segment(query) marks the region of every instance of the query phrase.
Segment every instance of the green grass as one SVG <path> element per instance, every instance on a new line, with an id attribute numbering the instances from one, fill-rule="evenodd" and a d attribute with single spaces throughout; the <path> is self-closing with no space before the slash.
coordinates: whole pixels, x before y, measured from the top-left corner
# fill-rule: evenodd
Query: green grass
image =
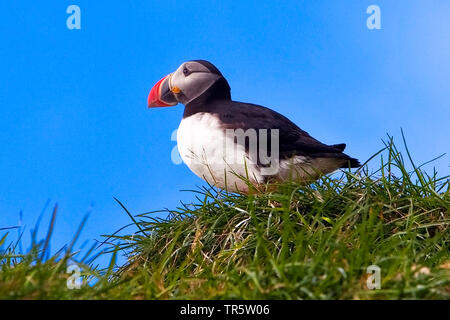
<path id="1" fill-rule="evenodd" d="M 15 243 L 6 246 L 8 236 L 0 236 L 0 299 L 450 299 L 450 189 L 448 177 L 438 177 L 437 172 L 429 175 L 411 161 L 407 150 L 408 162 L 414 171 L 408 172 L 402 155 L 390 139 L 386 144 L 386 149 L 373 157 L 369 163 L 356 172 L 345 170 L 339 175 L 327 176 L 308 186 L 285 183 L 272 192 L 248 195 L 237 195 L 207 187 L 194 192 L 197 200 L 192 204 L 180 206 L 163 219 L 160 212 L 145 213 L 134 216 L 119 202 L 136 226 L 136 233 L 128 235 L 111 235 L 104 241 L 110 244 L 107 251 L 98 253 L 111 255 L 111 263 L 107 269 L 95 267 L 95 259 L 79 258 L 70 248 L 47 259 L 47 239 L 34 243 L 31 250 L 23 255 L 16 255 Z M 79 261 L 86 284 L 78 290 L 67 290 L 67 264 L 71 261 Z M 366 285 L 367 269 L 371 265 L 378 265 L 381 271 L 381 289 L 369 290 Z M 126 254 L 128 263 L 118 268 L 115 261 L 118 254 Z M 378 159 L 377 171 L 368 171 Z M 81 225 L 74 240 L 78 237 Z"/>

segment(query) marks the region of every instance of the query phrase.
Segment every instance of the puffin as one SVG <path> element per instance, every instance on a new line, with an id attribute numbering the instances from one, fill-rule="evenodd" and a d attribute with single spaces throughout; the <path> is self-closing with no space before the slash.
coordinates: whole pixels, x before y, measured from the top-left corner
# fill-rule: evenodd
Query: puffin
<path id="1" fill-rule="evenodd" d="M 215 65 L 205 60 L 191 60 L 181 64 L 176 71 L 165 76 L 152 87 L 148 96 L 148 108 L 176 106 L 179 102 L 185 106 L 183 116 L 177 131 L 177 145 L 180 156 L 191 171 L 211 185 L 232 192 L 245 194 L 253 190 L 260 190 L 260 186 L 274 185 L 288 181 L 294 181 L 303 184 L 311 183 L 323 175 L 331 173 L 341 168 L 356 168 L 361 166 L 358 160 L 349 156 L 343 152 L 346 147 L 345 143 L 329 145 L 320 142 L 280 113 L 264 106 L 232 100 L 229 83 Z"/>

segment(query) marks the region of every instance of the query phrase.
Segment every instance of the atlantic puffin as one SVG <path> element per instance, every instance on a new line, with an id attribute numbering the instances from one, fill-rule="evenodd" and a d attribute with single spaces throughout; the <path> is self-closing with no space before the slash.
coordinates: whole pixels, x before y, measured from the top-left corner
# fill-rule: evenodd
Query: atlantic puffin
<path id="1" fill-rule="evenodd" d="M 192 60 L 183 63 L 177 70 L 158 81 L 152 88 L 148 96 L 148 108 L 175 106 L 180 102 L 185 106 L 184 113 L 177 132 L 177 146 L 183 162 L 198 176 L 216 187 L 239 193 L 248 193 L 252 185 L 257 188 L 268 183 L 292 180 L 302 183 L 312 182 L 322 175 L 333 172 L 340 168 L 358 168 L 360 164 L 358 160 L 343 153 L 346 144 L 327 145 L 315 139 L 287 118 L 273 110 L 259 105 L 235 101 L 231 99 L 230 86 L 220 71 L 211 63 L 205 60 Z"/>

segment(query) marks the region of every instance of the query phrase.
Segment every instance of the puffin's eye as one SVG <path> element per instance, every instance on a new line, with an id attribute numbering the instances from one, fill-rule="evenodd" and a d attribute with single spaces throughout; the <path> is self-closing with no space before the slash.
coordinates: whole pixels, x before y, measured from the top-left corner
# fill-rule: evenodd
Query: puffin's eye
<path id="1" fill-rule="evenodd" d="M 187 76 L 191 73 L 190 70 L 187 69 L 187 67 L 184 67 L 183 72 L 184 75 Z"/>

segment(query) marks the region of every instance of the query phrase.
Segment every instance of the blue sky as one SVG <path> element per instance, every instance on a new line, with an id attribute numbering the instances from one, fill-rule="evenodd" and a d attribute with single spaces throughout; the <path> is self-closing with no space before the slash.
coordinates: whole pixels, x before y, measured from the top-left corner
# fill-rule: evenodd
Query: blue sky
<path id="1" fill-rule="evenodd" d="M 349 154 L 363 161 L 382 147 L 381 139 L 388 133 L 400 139 L 400 127 L 404 130 L 414 157 L 420 163 L 450 150 L 450 4 L 449 0 L 397 1 L 230 1 L 218 2 L 196 1 L 27 1 L 1 1 L 0 8 L 0 227 L 18 224 L 20 210 L 27 228 L 33 226 L 48 199 L 51 206 L 58 201 L 59 209 L 53 241 L 53 249 L 69 242 L 84 214 L 91 209 L 90 217 L 82 235 L 83 239 L 100 239 L 100 234 L 109 234 L 128 223 L 129 219 L 112 198 L 117 197 L 134 213 L 177 207 L 180 201 L 188 202 L 194 198 L 192 194 L 179 191 L 203 184 L 186 166 L 172 164 L 170 155 L 175 143 L 170 137 L 182 117 L 183 106 L 148 110 L 146 106 L 148 92 L 155 82 L 187 60 L 206 59 L 214 63 L 230 82 L 233 99 L 268 106 L 284 114 L 315 137 L 326 143 L 347 143 Z M 81 30 L 68 30 L 66 8 L 73 3 L 81 8 Z M 381 30 L 368 30 L 366 8 L 373 3 L 381 8 Z M 436 164 L 442 174 L 450 174 L 448 155 Z M 43 221 L 45 229 L 51 213 L 48 209 Z"/>

